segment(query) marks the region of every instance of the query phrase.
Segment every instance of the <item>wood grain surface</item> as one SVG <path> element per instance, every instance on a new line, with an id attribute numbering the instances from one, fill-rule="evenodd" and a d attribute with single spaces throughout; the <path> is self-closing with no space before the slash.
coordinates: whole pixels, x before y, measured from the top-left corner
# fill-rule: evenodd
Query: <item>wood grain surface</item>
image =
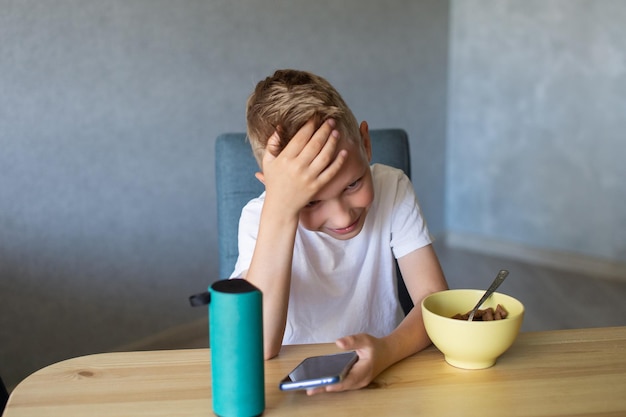
<path id="1" fill-rule="evenodd" d="M 266 362 L 266 416 L 414 416 L 418 415 L 433 416 L 518 416 L 626 415 L 626 327 L 584 329 L 521 333 L 512 348 L 501 356 L 495 366 L 484 370 L 461 370 L 448 365 L 434 346 L 396 364 L 377 377 L 369 387 L 362 390 L 309 397 L 303 392 L 280 392 L 278 382 L 305 357 L 336 352 L 337 348 L 332 344 L 284 346 L 278 358 Z M 18 385 L 11 395 L 4 417 L 39 416 L 55 417 L 87 416 L 212 416 L 211 399 L 210 353 L 208 349 L 189 349 L 140 352 L 120 352 L 91 355 L 60 362 L 37 371 Z"/>

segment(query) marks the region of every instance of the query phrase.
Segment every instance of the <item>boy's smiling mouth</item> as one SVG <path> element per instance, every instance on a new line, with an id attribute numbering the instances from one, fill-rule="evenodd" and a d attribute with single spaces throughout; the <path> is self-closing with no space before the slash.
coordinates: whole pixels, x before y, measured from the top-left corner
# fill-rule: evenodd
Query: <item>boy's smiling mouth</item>
<path id="1" fill-rule="evenodd" d="M 330 230 L 334 233 L 339 235 L 343 235 L 348 234 L 352 232 L 356 229 L 359 224 L 362 214 L 361 214 L 353 223 L 348 226 L 344 228 L 337 228 L 339 229 L 332 228 L 328 229 Z"/>

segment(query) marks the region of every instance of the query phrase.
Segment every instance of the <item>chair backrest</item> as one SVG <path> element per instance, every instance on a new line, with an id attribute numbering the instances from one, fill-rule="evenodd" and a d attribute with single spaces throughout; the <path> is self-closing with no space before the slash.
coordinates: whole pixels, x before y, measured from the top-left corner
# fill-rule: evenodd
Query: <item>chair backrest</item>
<path id="1" fill-rule="evenodd" d="M 0 379 L 0 414 L 1 416 L 8 401 L 9 395 L 9 394 L 1 378 Z"/>
<path id="2" fill-rule="evenodd" d="M 227 278 L 233 271 L 238 255 L 238 225 L 241 212 L 246 203 L 252 199 L 259 196 L 264 190 L 263 185 L 255 178 L 254 173 L 259 170 L 258 165 L 252 153 L 250 145 L 244 133 L 224 133 L 217 138 L 215 148 L 216 184 L 218 227 L 219 272 L 221 278 Z M 395 167 L 403 170 L 409 178 L 411 169 L 408 137 L 405 131 L 401 129 L 371 129 L 370 134 L 372 145 L 372 163 L 379 163 Z M 399 291 L 404 310 L 408 310 L 406 289 L 402 280 L 399 279 Z"/>

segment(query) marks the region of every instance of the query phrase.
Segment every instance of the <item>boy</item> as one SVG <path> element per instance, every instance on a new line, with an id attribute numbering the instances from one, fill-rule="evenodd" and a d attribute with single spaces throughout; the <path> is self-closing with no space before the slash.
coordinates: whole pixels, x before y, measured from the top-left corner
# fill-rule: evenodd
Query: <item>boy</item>
<path id="1" fill-rule="evenodd" d="M 280 70 L 259 83 L 247 103 L 248 137 L 261 170 L 256 176 L 265 186 L 265 193 L 248 203 L 242 212 L 239 229 L 239 257 L 232 276 L 246 278 L 263 292 L 264 353 L 266 360 L 277 355 L 282 344 L 315 343 L 334 341 L 340 349 L 357 351 L 360 359 L 341 383 L 309 391 L 309 394 L 325 391 L 339 391 L 365 387 L 382 371 L 396 362 L 423 349 L 430 344 L 423 325 L 419 304 L 427 294 L 446 289 L 447 285 L 410 182 L 400 170 L 377 164 L 370 167 L 371 147 L 367 122 L 358 123 L 339 94 L 325 79 L 306 72 L 291 70 Z M 397 261 L 415 307 L 405 318 L 397 297 L 394 256 Z"/>

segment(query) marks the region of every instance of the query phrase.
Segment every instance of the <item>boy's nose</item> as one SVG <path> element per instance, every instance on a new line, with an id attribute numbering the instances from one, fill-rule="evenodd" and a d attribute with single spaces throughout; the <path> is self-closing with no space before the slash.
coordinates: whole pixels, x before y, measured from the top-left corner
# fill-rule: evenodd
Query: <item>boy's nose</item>
<path id="1" fill-rule="evenodd" d="M 330 208 L 331 210 L 330 216 L 332 224 L 335 228 L 343 228 L 348 226 L 352 224 L 353 220 L 351 207 L 342 200 L 339 199 L 334 201 Z"/>

